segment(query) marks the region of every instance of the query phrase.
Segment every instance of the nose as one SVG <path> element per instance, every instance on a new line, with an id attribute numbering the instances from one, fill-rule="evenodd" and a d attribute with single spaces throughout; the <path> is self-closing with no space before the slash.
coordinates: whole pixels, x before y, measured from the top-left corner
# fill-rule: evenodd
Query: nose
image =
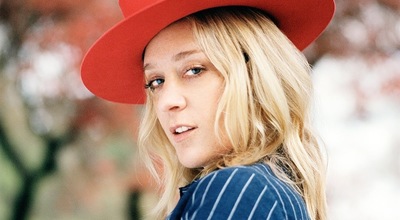
<path id="1" fill-rule="evenodd" d="M 160 110 L 164 112 L 177 111 L 179 111 L 185 108 L 187 103 L 186 100 L 183 90 L 179 85 L 179 83 L 169 82 L 166 81 L 163 85 L 162 91 L 159 92 L 161 93 L 159 96 L 157 105 L 159 109 Z"/>

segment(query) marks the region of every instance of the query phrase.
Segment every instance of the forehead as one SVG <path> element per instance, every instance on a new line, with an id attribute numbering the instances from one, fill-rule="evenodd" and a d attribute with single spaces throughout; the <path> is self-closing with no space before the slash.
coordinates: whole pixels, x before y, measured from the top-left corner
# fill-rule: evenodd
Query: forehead
<path id="1" fill-rule="evenodd" d="M 185 21 L 178 21 L 168 26 L 162 30 L 155 36 L 151 40 L 146 47 L 144 55 L 144 60 L 149 57 L 152 57 L 153 55 L 171 51 L 176 50 L 182 47 L 197 47 L 193 34 L 192 28 L 189 22 Z M 188 49 L 190 48 L 185 48 Z"/>

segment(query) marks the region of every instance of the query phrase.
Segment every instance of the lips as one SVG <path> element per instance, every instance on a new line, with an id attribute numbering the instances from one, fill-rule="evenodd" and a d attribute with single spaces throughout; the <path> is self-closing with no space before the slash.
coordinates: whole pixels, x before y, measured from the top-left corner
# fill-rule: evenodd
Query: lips
<path id="1" fill-rule="evenodd" d="M 194 129 L 193 127 L 183 126 L 176 128 L 174 132 L 174 134 L 180 134 L 190 130 Z"/>
<path id="2" fill-rule="evenodd" d="M 177 126 L 175 127 L 170 129 L 171 133 L 176 134 L 181 134 L 194 129 L 196 127 L 188 126 Z"/>
<path id="3" fill-rule="evenodd" d="M 175 126 L 170 128 L 170 132 L 173 134 L 173 138 L 175 142 L 180 142 L 188 138 L 194 129 L 198 128 L 197 127 L 186 125 L 178 125 L 180 126 Z"/>

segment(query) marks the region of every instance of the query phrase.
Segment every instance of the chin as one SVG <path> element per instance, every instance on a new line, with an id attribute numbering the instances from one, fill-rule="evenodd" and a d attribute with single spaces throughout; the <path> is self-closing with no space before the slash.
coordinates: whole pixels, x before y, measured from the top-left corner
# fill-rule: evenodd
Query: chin
<path id="1" fill-rule="evenodd" d="M 202 162 L 197 161 L 188 159 L 187 158 L 183 160 L 179 159 L 181 160 L 179 160 L 183 167 L 184 165 L 184 167 L 189 169 L 193 169 L 197 168 L 202 167 L 204 166 Z"/>
<path id="2" fill-rule="evenodd" d="M 203 166 L 201 165 L 199 165 L 195 163 L 189 163 L 181 162 L 182 165 L 186 168 L 191 169 L 195 169 Z"/>

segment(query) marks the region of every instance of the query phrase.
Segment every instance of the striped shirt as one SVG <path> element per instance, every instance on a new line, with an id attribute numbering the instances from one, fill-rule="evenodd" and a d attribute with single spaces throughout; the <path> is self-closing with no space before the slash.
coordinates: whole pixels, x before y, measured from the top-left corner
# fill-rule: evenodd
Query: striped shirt
<path id="1" fill-rule="evenodd" d="M 205 220 L 209 219 L 222 220 L 228 219 L 239 220 L 243 219 L 298 220 L 308 220 L 309 218 L 304 201 L 301 197 L 293 188 L 276 177 L 272 172 L 269 166 L 264 164 L 259 163 L 249 166 L 244 166 L 230 167 L 215 171 L 200 179 L 194 181 L 187 186 L 180 188 L 181 197 L 176 207 L 167 218 L 169 220 L 185 219 L 196 220 Z"/>

